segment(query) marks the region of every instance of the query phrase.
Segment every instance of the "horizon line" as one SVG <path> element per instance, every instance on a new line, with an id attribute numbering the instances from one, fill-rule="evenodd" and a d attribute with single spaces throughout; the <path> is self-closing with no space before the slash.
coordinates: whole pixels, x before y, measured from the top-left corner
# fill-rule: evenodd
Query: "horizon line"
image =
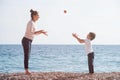
<path id="1" fill-rule="evenodd" d="M 31 44 L 34 45 L 85 45 L 83 44 Z M 120 44 L 91 44 L 94 45 L 120 45 Z M 1 45 L 23 45 L 21 44 L 0 44 Z"/>

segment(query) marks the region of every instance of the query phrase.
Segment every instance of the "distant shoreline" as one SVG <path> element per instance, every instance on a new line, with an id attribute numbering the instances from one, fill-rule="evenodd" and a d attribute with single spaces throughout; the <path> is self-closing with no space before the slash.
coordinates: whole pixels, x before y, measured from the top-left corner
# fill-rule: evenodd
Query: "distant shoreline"
<path id="1" fill-rule="evenodd" d="M 7 73 L 9 74 L 0 73 L 0 80 L 5 80 L 3 79 L 12 80 L 19 80 L 17 79 L 24 80 L 114 80 L 112 79 L 117 80 L 119 80 L 120 78 L 120 72 L 116 72 L 104 73 L 96 73 L 92 74 L 84 73 L 78 73 L 64 72 L 32 72 L 32 74 L 30 75 L 26 75 L 23 73 Z"/>

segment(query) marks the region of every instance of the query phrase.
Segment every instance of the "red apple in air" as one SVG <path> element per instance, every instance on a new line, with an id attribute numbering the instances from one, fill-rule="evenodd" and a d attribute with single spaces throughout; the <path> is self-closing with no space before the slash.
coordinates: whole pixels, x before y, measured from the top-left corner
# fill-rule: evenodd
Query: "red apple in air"
<path id="1" fill-rule="evenodd" d="M 67 12 L 67 10 L 64 10 L 65 15 Z"/>

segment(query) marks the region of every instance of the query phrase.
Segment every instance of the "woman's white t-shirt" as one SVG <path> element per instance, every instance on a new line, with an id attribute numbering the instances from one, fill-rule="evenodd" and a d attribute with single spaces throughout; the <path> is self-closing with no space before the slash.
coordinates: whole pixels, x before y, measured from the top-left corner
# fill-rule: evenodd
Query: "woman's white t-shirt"
<path id="1" fill-rule="evenodd" d="M 91 44 L 91 40 L 89 39 L 85 39 L 85 50 L 87 55 L 92 52 L 93 52 L 93 49 Z"/>
<path id="2" fill-rule="evenodd" d="M 29 39 L 33 40 L 34 36 L 35 28 L 35 22 L 31 20 L 30 20 L 27 25 L 26 32 L 25 33 L 25 37 Z"/>

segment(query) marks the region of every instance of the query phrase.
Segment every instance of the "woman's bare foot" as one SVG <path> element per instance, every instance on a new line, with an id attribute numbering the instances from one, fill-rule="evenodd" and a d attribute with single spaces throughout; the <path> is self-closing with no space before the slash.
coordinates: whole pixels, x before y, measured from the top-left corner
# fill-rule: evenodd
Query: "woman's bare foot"
<path id="1" fill-rule="evenodd" d="M 25 71 L 26 76 L 27 75 L 31 75 L 31 74 L 27 68 Z"/>

